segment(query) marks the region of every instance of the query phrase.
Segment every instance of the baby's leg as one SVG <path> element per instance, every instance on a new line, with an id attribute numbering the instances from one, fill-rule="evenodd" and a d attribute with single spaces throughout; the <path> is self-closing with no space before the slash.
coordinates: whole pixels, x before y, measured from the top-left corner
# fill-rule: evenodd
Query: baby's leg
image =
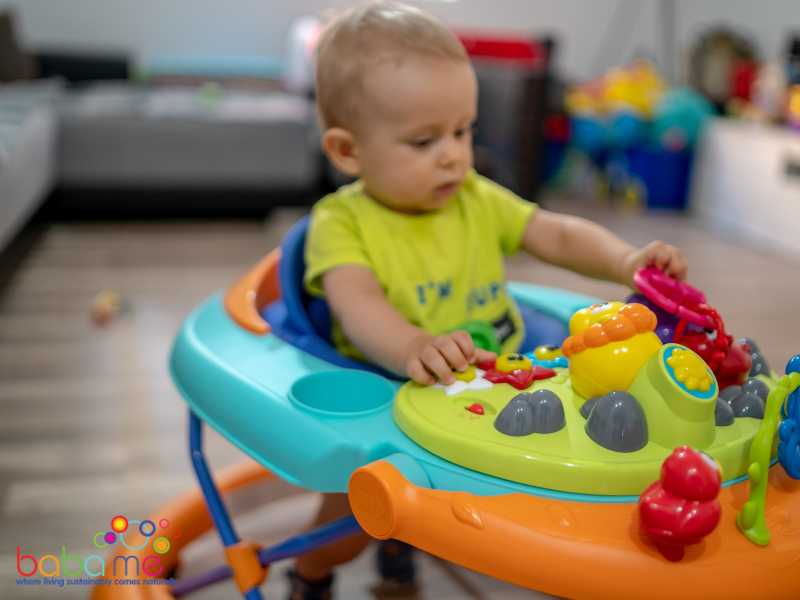
<path id="1" fill-rule="evenodd" d="M 335 566 L 348 562 L 358 556 L 368 544 L 371 539 L 366 533 L 361 532 L 353 535 L 300 556 L 296 559 L 295 570 L 300 576 L 309 581 L 321 580 L 329 576 Z M 352 514 L 346 494 L 323 494 L 321 503 L 316 516 L 309 528 L 314 528 Z"/>

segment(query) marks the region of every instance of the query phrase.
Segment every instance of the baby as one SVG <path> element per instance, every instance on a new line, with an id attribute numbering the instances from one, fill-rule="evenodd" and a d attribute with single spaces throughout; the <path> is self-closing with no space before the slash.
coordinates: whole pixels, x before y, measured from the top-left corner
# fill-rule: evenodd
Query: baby
<path id="1" fill-rule="evenodd" d="M 335 167 L 358 180 L 319 201 L 314 208 L 307 241 L 305 285 L 311 294 L 325 297 L 334 315 L 333 342 L 342 354 L 370 361 L 420 384 L 453 383 L 453 373 L 493 354 L 477 346 L 461 325 L 480 321 L 492 327 L 497 347 L 503 352 L 518 351 L 525 336 L 525 319 L 505 288 L 503 258 L 521 249 L 539 259 L 586 275 L 633 287 L 633 273 L 642 266 L 655 265 L 676 278 L 685 278 L 688 263 L 678 249 L 657 240 L 638 250 L 603 228 L 584 219 L 543 210 L 473 171 L 472 130 L 478 103 L 476 77 L 462 44 L 445 26 L 419 9 L 395 3 L 377 3 L 349 10 L 330 23 L 319 40 L 316 74 L 316 89 L 323 150 Z M 367 540 L 352 539 L 337 557 L 312 553 L 297 560 L 296 575 L 306 582 L 329 580 L 331 566 L 356 554 Z M 326 496 L 317 523 L 348 513 L 344 496 Z"/>

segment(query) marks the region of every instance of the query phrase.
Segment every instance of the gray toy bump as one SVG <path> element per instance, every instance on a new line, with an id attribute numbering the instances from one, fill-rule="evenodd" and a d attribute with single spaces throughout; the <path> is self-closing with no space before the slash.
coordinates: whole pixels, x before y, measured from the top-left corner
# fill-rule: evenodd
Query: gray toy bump
<path id="1" fill-rule="evenodd" d="M 735 417 L 747 417 L 759 419 L 763 419 L 764 413 L 764 403 L 760 397 L 750 392 L 745 392 L 736 397 L 731 404 Z"/>
<path id="2" fill-rule="evenodd" d="M 584 402 L 580 409 L 581 415 L 587 420 L 599 397 L 594 397 Z"/>
<path id="3" fill-rule="evenodd" d="M 538 390 L 529 395 L 528 401 L 532 404 L 534 412 L 535 432 L 543 434 L 556 432 L 563 428 L 566 422 L 563 406 L 559 397 L 552 390 Z"/>
<path id="4" fill-rule="evenodd" d="M 728 426 L 734 423 L 735 419 L 734 411 L 729 403 L 719 396 L 716 401 L 715 414 L 715 425 L 721 427 Z"/>
<path id="5" fill-rule="evenodd" d="M 598 444 L 610 450 L 620 452 L 634 452 L 644 447 L 648 440 L 647 422 L 641 407 L 636 399 L 631 395 L 625 392 L 614 391 L 597 399 L 591 411 L 585 427 L 587 435 Z"/>
<path id="6" fill-rule="evenodd" d="M 522 436 L 531 434 L 534 430 L 534 417 L 532 407 L 525 397 L 525 394 L 519 394 L 512 399 L 498 415 L 494 424 L 495 428 L 502 433 L 512 436 Z"/>
<path id="7" fill-rule="evenodd" d="M 762 381 L 755 378 L 750 378 L 742 387 L 742 392 L 746 393 L 748 392 L 753 393 L 759 397 L 765 403 L 769 393 L 769 387 Z"/>
<path id="8" fill-rule="evenodd" d="M 747 344 L 750 348 L 751 352 L 752 364 L 749 377 L 754 377 L 757 375 L 764 375 L 769 376 L 771 371 L 767 362 L 757 344 L 751 338 L 742 338 L 738 342 Z"/>
<path id="9" fill-rule="evenodd" d="M 565 426 L 565 417 L 562 402 L 554 392 L 547 390 L 539 390 L 532 393 L 523 393 L 516 395 L 500 413 L 494 423 L 495 428 L 502 433 L 512 436 L 523 436 L 535 433 L 551 433 L 559 430 Z"/>
<path id="10" fill-rule="evenodd" d="M 752 353 L 762 353 L 757 343 L 753 339 L 744 337 L 746 338 L 740 338 L 736 343 L 742 344 L 746 344 L 750 349 Z"/>
<path id="11" fill-rule="evenodd" d="M 722 391 L 719 396 L 721 398 L 726 402 L 730 404 L 733 400 L 741 394 L 742 390 L 741 386 L 737 385 L 731 385 Z"/>

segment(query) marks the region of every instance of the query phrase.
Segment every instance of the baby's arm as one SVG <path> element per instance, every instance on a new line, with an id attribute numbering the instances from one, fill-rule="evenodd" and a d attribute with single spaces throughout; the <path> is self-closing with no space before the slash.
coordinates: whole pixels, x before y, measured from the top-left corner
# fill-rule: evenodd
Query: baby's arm
<path id="1" fill-rule="evenodd" d="M 494 355 L 475 347 L 468 333 L 460 331 L 438 336 L 434 336 L 411 324 L 387 301 L 383 290 L 372 272 L 366 267 L 355 265 L 344 265 L 332 269 L 323 275 L 323 286 L 326 298 L 348 339 L 372 361 L 395 373 L 407 375 L 416 382 L 426 385 L 440 381 L 446 384 L 454 382 L 452 370 L 464 370 L 471 363 Z"/>
<path id="2" fill-rule="evenodd" d="M 523 236 L 522 246 L 528 252 L 546 262 L 595 278 L 616 282 L 634 288 L 633 275 L 640 268 L 653 264 L 675 278 L 684 279 L 687 271 L 687 261 L 679 249 L 660 241 L 655 241 L 639 249 L 632 246 L 601 226 L 582 218 L 554 213 L 539 208 L 529 222 Z"/>

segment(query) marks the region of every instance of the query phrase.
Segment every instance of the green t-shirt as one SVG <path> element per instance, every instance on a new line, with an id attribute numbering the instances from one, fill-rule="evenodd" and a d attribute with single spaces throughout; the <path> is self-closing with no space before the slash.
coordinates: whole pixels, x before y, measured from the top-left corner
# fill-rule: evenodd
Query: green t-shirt
<path id="1" fill-rule="evenodd" d="M 469 321 L 482 321 L 492 324 L 505 352 L 516 351 L 524 337 L 524 326 L 518 309 L 506 291 L 503 257 L 518 251 L 526 225 L 537 206 L 472 171 L 456 195 L 441 210 L 413 215 L 393 211 L 367 196 L 360 181 L 344 186 L 321 200 L 314 206 L 305 249 L 306 267 L 304 282 L 311 295 L 322 296 L 321 276 L 330 269 L 346 264 L 361 265 L 372 270 L 391 304 L 413 324 L 435 335 L 450 331 Z M 364 357 L 345 337 L 338 323 L 334 322 L 332 336 L 336 348 L 345 355 L 360 358 Z"/>

